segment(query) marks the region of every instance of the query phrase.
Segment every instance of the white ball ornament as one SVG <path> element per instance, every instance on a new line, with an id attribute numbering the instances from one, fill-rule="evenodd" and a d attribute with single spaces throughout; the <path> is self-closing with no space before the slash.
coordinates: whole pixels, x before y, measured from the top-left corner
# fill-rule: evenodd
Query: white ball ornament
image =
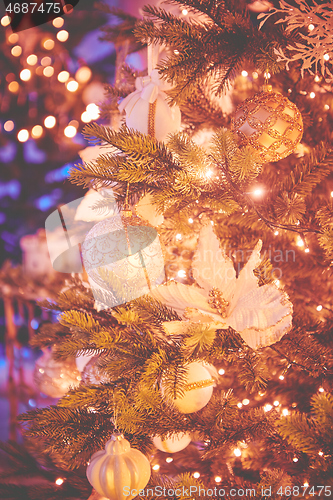
<path id="1" fill-rule="evenodd" d="M 213 391 L 214 380 L 209 371 L 202 362 L 192 362 L 186 366 L 187 371 L 186 378 L 187 376 L 186 385 L 184 391 L 184 395 L 175 399 L 171 399 L 171 401 L 181 413 L 187 414 L 199 411 L 206 406 L 211 398 Z M 163 384 L 162 380 L 161 389 L 164 394 Z"/>
<path id="2" fill-rule="evenodd" d="M 125 496 L 128 500 L 132 500 L 136 495 L 130 495 L 131 491 L 135 490 L 138 492 L 146 486 L 150 478 L 151 472 L 150 463 L 143 453 L 138 450 L 131 447 L 129 442 L 121 435 L 117 435 L 113 434 L 111 438 L 105 445 L 105 450 L 97 451 L 91 458 L 86 472 L 88 480 L 95 490 L 104 497 L 111 500 L 122 500 Z"/>
<path id="3" fill-rule="evenodd" d="M 180 451 L 186 448 L 191 442 L 191 438 L 189 434 L 185 433 L 176 433 L 165 439 L 163 439 L 159 436 L 155 436 L 153 439 L 153 443 L 158 450 L 169 453 L 175 453 Z"/>

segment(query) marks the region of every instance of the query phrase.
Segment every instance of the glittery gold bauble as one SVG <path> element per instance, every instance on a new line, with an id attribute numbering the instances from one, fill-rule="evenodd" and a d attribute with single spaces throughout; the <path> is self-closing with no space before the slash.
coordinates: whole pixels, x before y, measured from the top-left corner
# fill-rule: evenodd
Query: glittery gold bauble
<path id="1" fill-rule="evenodd" d="M 237 107 L 232 122 L 232 128 L 240 137 L 243 145 L 251 145 L 259 154 L 263 162 L 273 162 L 284 158 L 291 154 L 301 140 L 303 132 L 303 125 L 301 113 L 296 106 L 280 93 L 272 91 L 271 86 L 266 85 L 263 91 L 247 99 Z"/>
<path id="2" fill-rule="evenodd" d="M 74 358 L 59 361 L 54 359 L 52 355 L 52 351 L 48 350 L 43 353 L 43 354 L 36 362 L 34 374 L 34 380 L 40 391 L 46 395 L 53 398 L 59 398 L 63 396 L 68 392 L 70 388 L 78 386 L 81 380 L 80 372 L 77 370 Z"/>

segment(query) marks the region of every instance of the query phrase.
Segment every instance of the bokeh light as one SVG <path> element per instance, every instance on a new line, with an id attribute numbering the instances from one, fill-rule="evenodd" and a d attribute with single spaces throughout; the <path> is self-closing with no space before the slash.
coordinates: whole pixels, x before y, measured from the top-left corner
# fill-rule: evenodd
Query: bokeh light
<path id="1" fill-rule="evenodd" d="M 67 87 L 68 91 L 73 92 L 74 92 L 78 89 L 79 85 L 75 80 L 72 80 L 67 83 Z"/>
<path id="2" fill-rule="evenodd" d="M 74 126 L 70 125 L 66 127 L 64 131 L 64 135 L 69 138 L 73 138 L 76 135 L 77 131 L 77 130 Z"/>
<path id="3" fill-rule="evenodd" d="M 89 67 L 85 66 L 79 68 L 76 73 L 75 76 L 76 80 L 80 83 L 85 83 L 89 81 L 92 75 L 92 72 Z"/>
<path id="4" fill-rule="evenodd" d="M 34 54 L 32 54 L 27 57 L 27 63 L 32 66 L 36 65 L 38 60 L 37 56 Z"/>
<path id="5" fill-rule="evenodd" d="M 43 66 L 47 66 L 51 65 L 52 61 L 52 59 L 48 56 L 41 58 L 41 65 Z"/>
<path id="6" fill-rule="evenodd" d="M 57 79 L 59 80 L 57 81 L 64 83 L 69 79 L 70 75 L 68 71 L 61 71 L 58 75 Z"/>
<path id="7" fill-rule="evenodd" d="M 8 40 L 9 42 L 13 44 L 18 42 L 19 38 L 19 35 L 17 33 L 13 33 L 9 35 Z"/>
<path id="8" fill-rule="evenodd" d="M 15 81 L 11 82 L 8 86 L 8 90 L 13 93 L 17 93 L 19 90 L 19 83 Z"/>
<path id="9" fill-rule="evenodd" d="M 11 132 L 14 128 L 14 122 L 11 120 L 9 120 L 4 123 L 4 130 L 7 132 Z"/>
<path id="10" fill-rule="evenodd" d="M 50 115 L 51 116 L 47 116 L 44 121 L 44 124 L 46 128 L 50 129 L 54 127 L 56 123 L 56 118 L 54 116 Z"/>
<path id="11" fill-rule="evenodd" d="M 31 71 L 28 69 L 23 69 L 20 73 L 20 77 L 22 81 L 26 81 L 30 80 L 31 76 Z"/>
<path id="12" fill-rule="evenodd" d="M 64 42 L 68 39 L 69 35 L 68 31 L 64 30 L 62 30 L 57 33 L 57 39 L 62 42 Z"/>
<path id="13" fill-rule="evenodd" d="M 54 73 L 54 68 L 52 66 L 48 66 L 46 67 L 45 67 L 43 71 L 43 75 L 47 77 L 51 77 Z"/>
<path id="14" fill-rule="evenodd" d="M 27 129 L 22 129 L 18 132 L 17 137 L 20 143 L 21 142 L 26 142 L 29 138 L 29 133 Z"/>
<path id="15" fill-rule="evenodd" d="M 43 44 L 44 48 L 47 50 L 52 50 L 54 48 L 55 42 L 51 39 L 47 39 Z"/>
<path id="16" fill-rule="evenodd" d="M 64 23 L 64 19 L 60 17 L 58 17 L 54 19 L 52 23 L 54 27 L 59 28 L 61 28 L 62 27 Z"/>
<path id="17" fill-rule="evenodd" d="M 43 133 L 43 129 L 41 125 L 35 125 L 32 129 L 31 133 L 32 137 L 36 139 L 41 137 Z"/>
<path id="18" fill-rule="evenodd" d="M 10 17 L 6 15 L 7 16 L 3 16 L 1 20 L 1 25 L 5 27 L 9 25 L 11 21 L 11 18 Z"/>
<path id="19" fill-rule="evenodd" d="M 14 46 L 11 50 L 11 54 L 15 57 L 19 57 L 22 53 L 22 47 L 18 45 Z"/>

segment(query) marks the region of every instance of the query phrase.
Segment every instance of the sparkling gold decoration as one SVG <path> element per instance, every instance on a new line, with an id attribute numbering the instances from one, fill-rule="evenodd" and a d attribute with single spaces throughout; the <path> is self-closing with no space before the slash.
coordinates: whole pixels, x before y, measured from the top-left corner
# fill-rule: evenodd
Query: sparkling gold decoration
<path id="1" fill-rule="evenodd" d="M 199 389 L 211 386 L 215 385 L 214 384 L 214 380 L 212 379 L 206 379 L 208 380 L 197 381 L 199 382 L 194 382 L 190 384 L 187 384 L 185 388 L 186 391 L 190 391 L 195 389 Z"/>
<path id="2" fill-rule="evenodd" d="M 223 298 L 223 294 L 222 293 L 218 288 L 214 287 L 213 288 L 213 289 L 209 291 L 209 295 L 210 299 L 209 298 L 208 303 L 212 305 L 221 314 L 222 318 L 226 318 L 227 316 L 226 312 L 229 305 L 229 302 Z"/>
<path id="3" fill-rule="evenodd" d="M 247 99 L 239 105 L 232 120 L 232 128 L 240 137 L 244 145 L 249 144 L 257 151 L 264 162 L 277 161 L 286 157 L 293 152 L 297 145 L 301 140 L 303 132 L 303 125 L 301 113 L 296 106 L 280 93 L 272 91 L 271 85 L 266 85 L 263 91 Z"/>

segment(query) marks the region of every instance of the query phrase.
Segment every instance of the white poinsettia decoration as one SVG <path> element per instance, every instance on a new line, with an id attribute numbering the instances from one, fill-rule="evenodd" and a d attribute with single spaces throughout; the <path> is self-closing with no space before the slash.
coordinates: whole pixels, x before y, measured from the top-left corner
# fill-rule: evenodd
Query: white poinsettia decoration
<path id="1" fill-rule="evenodd" d="M 270 345 L 278 341 L 290 329 L 292 320 L 292 305 L 288 298 L 287 294 L 272 284 L 265 285 L 259 287 L 258 279 L 252 271 L 260 264 L 260 253 L 262 242 L 259 240 L 248 261 L 237 277 L 232 260 L 221 251 L 218 240 L 211 226 L 207 226 L 201 231 L 193 263 L 193 272 L 197 285 L 186 285 L 173 281 L 157 287 L 151 292 L 151 296 L 173 309 L 185 319 L 181 321 L 164 322 L 163 326 L 167 333 L 172 334 L 186 333 L 193 323 L 205 323 L 216 329 L 226 329 L 230 327 L 239 333 L 245 342 L 253 349 Z"/>

